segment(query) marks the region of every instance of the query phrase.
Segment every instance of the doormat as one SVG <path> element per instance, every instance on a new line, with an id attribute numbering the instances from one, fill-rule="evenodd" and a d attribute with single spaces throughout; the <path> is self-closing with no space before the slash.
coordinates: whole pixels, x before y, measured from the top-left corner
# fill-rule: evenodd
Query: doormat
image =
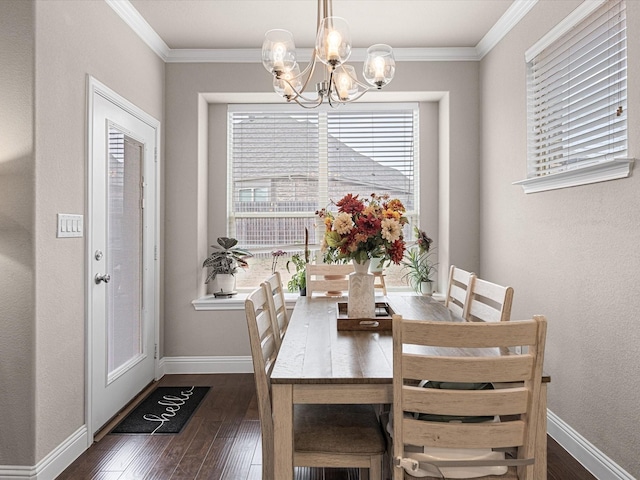
<path id="1" fill-rule="evenodd" d="M 113 429 L 110 433 L 129 433 L 142 434 L 179 433 L 196 409 L 211 387 L 193 387 L 159 387 L 151 393 Z"/>

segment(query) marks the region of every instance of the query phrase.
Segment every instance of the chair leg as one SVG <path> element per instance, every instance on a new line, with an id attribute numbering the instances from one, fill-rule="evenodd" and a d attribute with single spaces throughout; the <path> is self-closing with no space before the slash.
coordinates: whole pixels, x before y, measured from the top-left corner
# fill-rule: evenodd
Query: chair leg
<path id="1" fill-rule="evenodd" d="M 370 462 L 370 466 L 367 472 L 368 476 L 364 478 L 367 478 L 370 480 L 382 480 L 383 478 L 382 474 L 383 468 L 383 455 L 379 455 L 371 457 Z M 361 480 L 362 478 L 362 468 L 361 471 Z"/>

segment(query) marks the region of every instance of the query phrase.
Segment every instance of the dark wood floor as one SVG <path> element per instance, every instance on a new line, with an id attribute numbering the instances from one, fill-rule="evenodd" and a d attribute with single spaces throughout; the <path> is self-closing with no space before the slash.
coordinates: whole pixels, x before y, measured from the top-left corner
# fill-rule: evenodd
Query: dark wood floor
<path id="1" fill-rule="evenodd" d="M 255 388 L 252 374 L 229 374 L 225 375 L 168 375 L 162 378 L 158 385 L 171 386 L 211 386 L 212 388 L 189 422 L 178 435 L 156 435 L 108 434 L 86 451 L 59 476 L 57 480 L 152 480 L 191 480 L 195 479 L 236 480 L 261 480 L 261 461 L 260 428 L 256 403 Z M 554 441 L 549 437 L 548 458 L 548 480 L 594 480 L 592 476 Z M 324 480 L 354 480 L 356 476 L 354 470 L 326 469 Z M 322 480 L 322 470 L 297 468 L 296 480 Z"/>

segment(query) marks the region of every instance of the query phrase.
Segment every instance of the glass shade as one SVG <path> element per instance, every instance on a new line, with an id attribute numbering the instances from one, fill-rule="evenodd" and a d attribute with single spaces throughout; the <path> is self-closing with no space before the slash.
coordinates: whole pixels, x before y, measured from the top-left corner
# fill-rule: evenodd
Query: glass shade
<path id="1" fill-rule="evenodd" d="M 295 46 L 292 34 L 288 31 L 280 29 L 274 29 L 266 33 L 262 48 L 262 62 L 267 71 L 277 75 L 284 72 L 288 72 L 296 66 L 296 59 Z"/>
<path id="2" fill-rule="evenodd" d="M 348 24 L 342 17 L 325 17 L 322 21 L 318 29 L 316 41 L 316 51 L 321 62 L 334 68 L 347 61 L 351 53 L 351 39 Z"/>
<path id="3" fill-rule="evenodd" d="M 342 102 L 347 101 L 358 93 L 358 87 L 356 75 L 354 67 L 350 65 L 342 65 L 339 69 L 334 72 L 333 80 L 337 97 Z"/>
<path id="4" fill-rule="evenodd" d="M 300 76 L 300 67 L 296 64 L 292 69 L 278 77 L 273 77 L 273 85 L 275 92 L 284 97 L 290 99 L 298 95 L 302 88 L 302 82 Z"/>
<path id="5" fill-rule="evenodd" d="M 370 47 L 367 51 L 367 57 L 363 69 L 363 75 L 365 79 L 370 85 L 375 86 L 379 89 L 391 81 L 395 73 L 395 62 L 392 49 L 389 45 L 381 44 L 377 44 Z"/>

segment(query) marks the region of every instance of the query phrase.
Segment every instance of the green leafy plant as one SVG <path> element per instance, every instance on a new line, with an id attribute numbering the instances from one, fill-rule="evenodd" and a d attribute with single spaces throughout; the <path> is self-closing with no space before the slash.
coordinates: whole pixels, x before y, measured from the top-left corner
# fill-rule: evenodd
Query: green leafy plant
<path id="1" fill-rule="evenodd" d="M 420 230 L 416 227 L 413 228 L 417 239 L 415 246 L 408 249 L 405 253 L 401 263 L 404 273 L 401 279 L 407 282 L 416 293 L 422 293 L 421 288 L 421 283 L 434 281 L 437 270 L 437 263 L 433 261 L 435 254 L 435 249 L 431 249 L 432 240 L 427 236 L 425 232 Z"/>
<path id="2" fill-rule="evenodd" d="M 323 263 L 329 264 L 345 264 L 349 262 L 349 258 L 341 257 L 339 251 L 334 249 L 327 249 L 322 253 Z"/>
<path id="3" fill-rule="evenodd" d="M 253 256 L 250 252 L 242 248 L 236 247 L 238 240 L 234 238 L 224 237 L 217 238 L 218 245 L 211 246 L 214 250 L 203 263 L 203 268 L 210 268 L 211 270 L 205 282 L 208 283 L 216 278 L 217 274 L 229 274 L 234 275 L 238 272 L 238 267 L 245 268 L 249 267 L 246 259 Z"/>
<path id="4" fill-rule="evenodd" d="M 295 271 L 287 284 L 288 289 L 290 292 L 301 291 L 306 288 L 306 265 L 307 263 L 304 257 L 300 254 L 294 254 L 286 265 L 287 271 L 291 273 L 290 266 L 295 266 Z"/>
<path id="5" fill-rule="evenodd" d="M 406 251 L 403 261 L 401 263 L 405 272 L 401 278 L 408 283 L 414 291 L 421 294 L 421 282 L 430 282 L 434 280 L 435 273 L 437 272 L 436 264 L 430 260 L 435 252 L 425 252 L 421 253 L 418 248 L 411 248 Z"/>

